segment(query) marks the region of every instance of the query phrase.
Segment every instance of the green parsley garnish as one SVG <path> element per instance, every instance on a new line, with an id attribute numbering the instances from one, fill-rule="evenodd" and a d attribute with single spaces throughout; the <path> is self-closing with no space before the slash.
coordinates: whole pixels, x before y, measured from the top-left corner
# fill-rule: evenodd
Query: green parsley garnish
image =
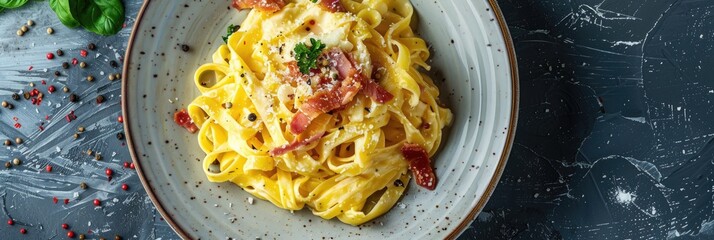
<path id="1" fill-rule="evenodd" d="M 311 37 L 310 42 L 312 46 L 308 47 L 305 43 L 298 43 L 294 49 L 295 55 L 297 62 L 298 67 L 303 74 L 308 74 L 312 68 L 313 69 L 317 67 L 317 59 L 322 51 L 327 46 L 319 40 L 312 38 Z"/>
<path id="2" fill-rule="evenodd" d="M 318 0 L 310 0 L 314 3 L 317 3 Z"/>
<path id="3" fill-rule="evenodd" d="M 240 29 L 240 27 L 241 26 L 237 25 L 230 24 L 227 28 L 226 35 L 222 37 L 223 40 L 226 44 L 227 42 L 228 38 L 236 31 Z"/>

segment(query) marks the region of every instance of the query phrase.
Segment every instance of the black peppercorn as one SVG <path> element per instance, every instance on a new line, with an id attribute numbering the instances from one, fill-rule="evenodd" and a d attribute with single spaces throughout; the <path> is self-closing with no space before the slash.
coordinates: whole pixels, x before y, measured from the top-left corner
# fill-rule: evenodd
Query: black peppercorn
<path id="1" fill-rule="evenodd" d="M 20 97 L 17 93 L 13 93 L 12 95 L 12 99 L 15 100 L 19 100 L 20 98 Z"/>
<path id="2" fill-rule="evenodd" d="M 181 44 L 181 49 L 182 51 L 187 52 L 191 49 L 190 48 L 188 45 L 184 44 L 182 46 Z"/>
<path id="3" fill-rule="evenodd" d="M 59 48 L 56 52 L 56 55 L 59 56 L 63 56 L 64 52 L 60 49 Z"/>
<path id="4" fill-rule="evenodd" d="M 72 94 L 69 95 L 69 101 L 72 102 L 76 102 L 78 99 L 77 95 L 76 95 L 72 93 Z"/>
<path id="5" fill-rule="evenodd" d="M 31 96 L 29 93 L 30 92 L 25 92 L 23 95 L 23 97 L 27 100 L 29 100 Z"/>
<path id="6" fill-rule="evenodd" d="M 97 104 L 103 103 L 105 99 L 102 95 L 98 95 L 100 96 L 97 96 L 96 101 Z"/>
<path id="7" fill-rule="evenodd" d="M 110 66 L 114 68 L 118 67 L 118 63 L 115 61 L 113 60 L 109 62 Z"/>
<path id="8" fill-rule="evenodd" d="M 94 50 L 96 49 L 96 45 L 93 43 L 89 43 L 87 47 L 88 47 L 89 50 Z"/>
<path id="9" fill-rule="evenodd" d="M 69 64 L 68 62 L 63 62 L 62 65 L 63 70 L 64 69 L 68 69 L 70 65 Z"/>
<path id="10" fill-rule="evenodd" d="M 257 120 L 257 118 L 256 114 L 252 113 L 251 112 L 248 116 L 248 120 L 252 122 L 253 121 Z"/>
<path id="11" fill-rule="evenodd" d="M 399 179 L 398 179 L 394 181 L 394 185 L 397 187 L 404 187 L 404 183 Z"/>
<path id="12" fill-rule="evenodd" d="M 116 136 L 118 140 L 123 140 L 124 138 L 124 134 L 120 132 L 116 134 Z"/>
<path id="13" fill-rule="evenodd" d="M 58 77 L 62 74 L 58 71 L 55 71 L 54 74 L 57 78 Z"/>

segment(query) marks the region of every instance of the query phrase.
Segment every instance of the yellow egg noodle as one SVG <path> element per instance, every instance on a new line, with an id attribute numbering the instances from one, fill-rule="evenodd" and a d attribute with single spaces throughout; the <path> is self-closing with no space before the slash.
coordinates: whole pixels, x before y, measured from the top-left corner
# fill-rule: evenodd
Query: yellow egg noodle
<path id="1" fill-rule="evenodd" d="M 442 129 L 453 119 L 450 110 L 438 104 L 439 91 L 431 79 L 420 71 L 431 69 L 426 62 L 430 54 L 424 40 L 415 35 L 410 26 L 414 11 L 408 0 L 341 0 L 348 12 L 329 12 L 309 0 L 288 0 L 280 11 L 273 13 L 252 10 L 236 32 L 214 53 L 212 63 L 203 64 L 195 73 L 195 84 L 201 94 L 188 107 L 188 113 L 199 128 L 198 138 L 201 149 L 206 153 L 202 168 L 211 182 L 232 182 L 258 198 L 266 200 L 283 209 L 298 210 L 306 206 L 315 214 L 326 219 L 337 218 L 346 224 L 359 225 L 382 215 L 395 205 L 410 179 L 409 165 L 400 152 L 400 147 L 407 142 L 421 145 L 433 157 L 441 141 Z M 288 129 L 290 121 L 301 105 L 312 93 L 309 83 L 300 83 L 295 87 L 285 83 L 286 62 L 295 61 L 293 50 L 298 43 L 309 43 L 311 38 L 318 39 L 330 48 L 338 47 L 351 56 L 364 76 L 377 76 L 376 81 L 395 98 L 381 105 L 360 92 L 344 109 L 321 115 L 312 122 L 307 131 L 325 133 L 318 141 L 278 156 L 271 156 L 270 150 L 298 140 Z"/>

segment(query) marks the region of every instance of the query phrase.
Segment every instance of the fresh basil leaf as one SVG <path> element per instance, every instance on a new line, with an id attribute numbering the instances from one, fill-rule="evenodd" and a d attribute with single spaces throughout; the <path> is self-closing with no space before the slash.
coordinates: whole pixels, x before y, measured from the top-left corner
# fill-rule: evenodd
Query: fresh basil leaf
<path id="1" fill-rule="evenodd" d="M 72 16 L 79 24 L 89 31 L 102 35 L 111 35 L 115 34 L 121 30 L 125 19 L 124 12 L 124 7 L 121 0 L 71 0 L 69 3 L 69 9 Z"/>
<path id="2" fill-rule="evenodd" d="M 16 8 L 22 6 L 28 2 L 28 0 L 0 0 L 0 8 Z"/>
<path id="3" fill-rule="evenodd" d="M 50 4 L 51 9 L 55 12 L 60 21 L 66 26 L 72 28 L 79 26 L 79 24 L 72 16 L 69 9 L 69 1 L 71 0 L 50 0 L 49 4 Z"/>

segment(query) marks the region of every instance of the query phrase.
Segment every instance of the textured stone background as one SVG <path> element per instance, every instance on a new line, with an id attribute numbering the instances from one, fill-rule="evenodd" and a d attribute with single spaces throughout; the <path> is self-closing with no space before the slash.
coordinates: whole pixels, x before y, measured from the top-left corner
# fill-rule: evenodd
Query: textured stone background
<path id="1" fill-rule="evenodd" d="M 500 0 L 500 4 L 509 24 L 517 50 L 521 79 L 521 100 L 518 132 L 510 159 L 499 186 L 484 211 L 461 238 L 472 239 L 714 239 L 714 167 L 714 78 L 714 47 L 714 1 L 676 0 Z M 33 2 L 22 8 L 0 12 L 0 99 L 11 102 L 15 109 L 0 109 L 0 139 L 22 137 L 25 143 L 0 148 L 3 163 L 17 157 L 24 162 L 7 170 L 0 166 L 0 220 L 15 219 L 15 225 L 0 224 L 0 239 L 33 239 L 64 238 L 67 231 L 59 227 L 66 222 L 76 234 L 84 233 L 91 238 L 120 236 L 141 239 L 174 239 L 178 238 L 155 211 L 133 170 L 122 167 L 130 159 L 124 143 L 115 137 L 123 129 L 117 118 L 120 114 L 120 82 L 107 80 L 108 74 L 121 72 L 107 63 L 112 60 L 121 62 L 128 36 L 141 2 L 126 0 L 127 27 L 116 36 L 101 37 L 79 29 L 68 29 L 60 24 L 45 2 Z M 36 106 L 25 100 L 11 100 L 11 94 L 31 90 L 30 83 L 46 95 L 41 105 Z M 87 62 L 90 67 L 62 69 L 60 64 L 73 58 Z M 37 23 L 24 37 L 16 37 L 15 32 L 29 18 Z M 81 102 L 71 103 L 61 90 L 65 85 L 81 98 Z M 84 58 L 78 53 L 91 42 L 99 47 Z M 45 54 L 63 49 L 66 55 L 47 61 Z M 85 154 L 88 149 L 101 153 L 103 160 L 97 161 Z M 79 125 L 88 129 L 76 141 L 72 137 Z M 78 118 L 69 123 L 63 118 L 73 110 Z M 107 182 L 106 168 L 114 169 L 112 180 Z M 97 79 L 91 83 L 82 80 L 90 73 Z M 54 85 L 59 91 L 48 95 L 47 87 Z M 99 94 L 107 101 L 99 105 L 94 101 Z M 91 204 L 95 197 L 103 202 L 100 208 Z M 46 27 L 53 27 L 56 34 L 47 36 Z M 78 186 L 85 181 L 90 187 L 84 191 Z M 129 191 L 121 191 L 121 183 L 129 184 Z M 13 116 L 23 126 L 15 129 Z M 46 165 L 53 165 L 52 173 L 45 172 Z M 28 235 L 20 235 L 20 228 L 28 229 Z M 61 71 L 61 77 L 54 77 L 54 71 Z"/>

